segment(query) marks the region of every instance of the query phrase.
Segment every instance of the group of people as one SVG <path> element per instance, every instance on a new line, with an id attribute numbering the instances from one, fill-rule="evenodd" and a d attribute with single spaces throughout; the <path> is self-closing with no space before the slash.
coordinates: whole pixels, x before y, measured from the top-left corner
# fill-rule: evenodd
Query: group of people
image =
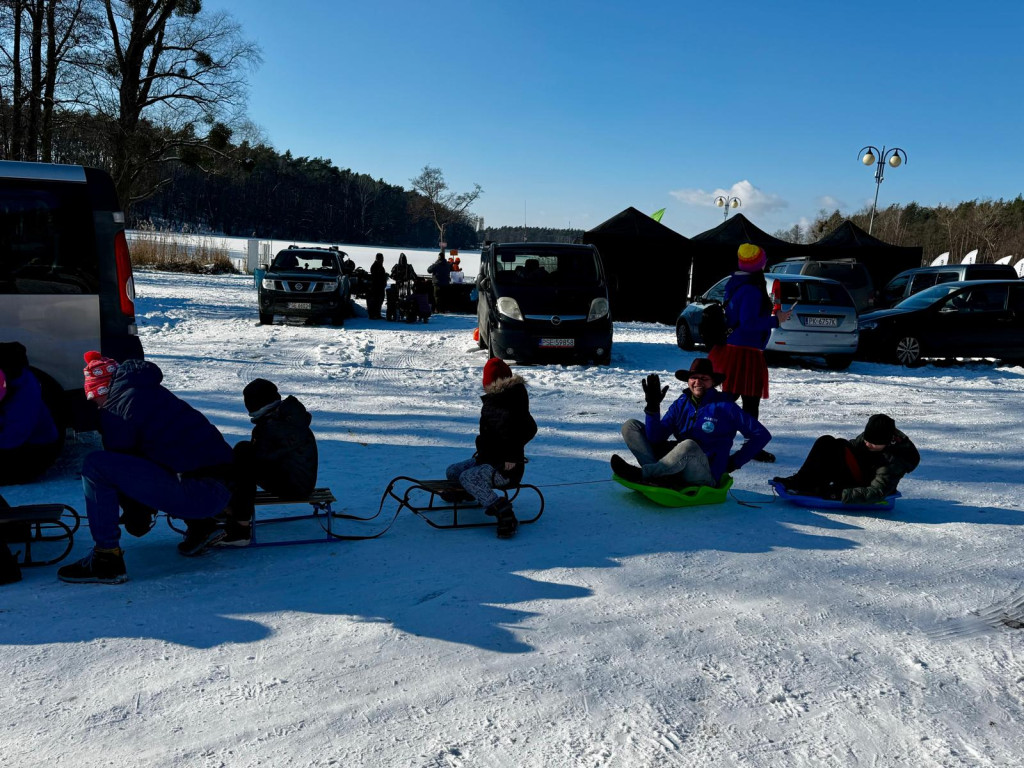
<path id="1" fill-rule="evenodd" d="M 612 472 L 628 481 L 677 489 L 694 486 L 719 487 L 723 475 L 735 471 L 751 460 L 774 462 L 776 457 L 765 449 L 772 436 L 759 420 L 760 400 L 769 397 L 768 374 L 764 351 L 772 330 L 790 318 L 793 311 L 774 308 L 767 291 L 763 272 L 767 259 L 763 248 L 745 243 L 738 248 L 738 268 L 726 284 L 724 302 L 728 331 L 726 343 L 712 347 L 707 358 L 695 358 L 689 369 L 676 371 L 675 377 L 688 385 L 662 417 L 661 405 L 670 387 L 662 385 L 658 374 L 651 374 L 641 381 L 645 397 L 645 421 L 630 419 L 622 425 L 623 439 L 639 466 L 631 464 L 617 454 L 611 457 Z M 896 491 L 899 479 L 916 468 L 921 458 L 913 443 L 886 413 L 871 416 L 863 432 L 851 441 L 828 435 L 817 438 L 801 468 L 794 475 L 774 478 L 787 492 L 857 504 L 877 503 Z M 746 438 L 741 448 L 733 453 L 732 448 L 737 431 Z"/>
<path id="2" fill-rule="evenodd" d="M 382 320 L 381 312 L 387 293 L 389 275 L 395 284 L 396 300 L 407 299 L 413 295 L 418 276 L 403 251 L 389 273 L 384 266 L 384 257 L 382 253 L 377 253 L 370 271 L 370 286 L 367 295 L 367 313 L 370 320 Z M 440 250 L 437 259 L 426 268 L 432 278 L 433 288 L 433 313 L 442 313 L 448 310 L 450 304 L 449 297 L 450 285 L 464 282 L 464 276 L 459 256 L 451 256 L 446 258 L 444 249 Z"/>

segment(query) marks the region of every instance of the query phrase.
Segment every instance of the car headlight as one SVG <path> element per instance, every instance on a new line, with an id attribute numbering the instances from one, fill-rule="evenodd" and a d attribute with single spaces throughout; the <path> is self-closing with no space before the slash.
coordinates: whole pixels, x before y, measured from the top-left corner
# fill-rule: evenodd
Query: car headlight
<path id="1" fill-rule="evenodd" d="M 609 301 L 605 298 L 595 298 L 591 304 L 587 320 L 589 322 L 609 316 Z"/>
<path id="2" fill-rule="evenodd" d="M 521 321 L 524 319 L 518 304 L 513 298 L 507 297 L 502 297 L 497 300 L 496 306 L 498 313 L 512 319 Z"/>
<path id="3" fill-rule="evenodd" d="M 876 329 L 879 325 L 878 321 L 863 321 L 858 324 L 858 330 L 862 332 Z"/>
<path id="4" fill-rule="evenodd" d="M 322 292 L 332 292 L 337 290 L 339 286 L 341 280 L 335 279 L 333 280 L 326 280 L 321 283 L 320 290 Z"/>
<path id="5" fill-rule="evenodd" d="M 264 277 L 261 282 L 261 286 L 265 289 L 274 290 L 274 280 L 269 278 Z"/>

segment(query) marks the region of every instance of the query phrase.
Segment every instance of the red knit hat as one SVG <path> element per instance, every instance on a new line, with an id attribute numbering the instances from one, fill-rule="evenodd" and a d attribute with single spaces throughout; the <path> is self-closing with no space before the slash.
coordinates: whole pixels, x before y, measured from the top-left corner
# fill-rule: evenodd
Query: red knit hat
<path id="1" fill-rule="evenodd" d="M 738 247 L 738 265 L 739 269 L 747 272 L 755 272 L 762 271 L 766 265 L 766 255 L 763 249 L 753 244 L 745 243 Z"/>
<path id="2" fill-rule="evenodd" d="M 109 388 L 110 382 L 118 367 L 118 363 L 114 360 L 103 356 L 99 351 L 89 351 L 84 354 L 86 365 L 83 372 L 85 379 L 84 385 L 87 401 L 109 394 Z"/>
<path id="3" fill-rule="evenodd" d="M 513 374 L 508 365 L 500 358 L 495 357 L 488 360 L 484 367 L 483 376 L 483 385 L 485 388 L 497 380 L 511 378 Z"/>

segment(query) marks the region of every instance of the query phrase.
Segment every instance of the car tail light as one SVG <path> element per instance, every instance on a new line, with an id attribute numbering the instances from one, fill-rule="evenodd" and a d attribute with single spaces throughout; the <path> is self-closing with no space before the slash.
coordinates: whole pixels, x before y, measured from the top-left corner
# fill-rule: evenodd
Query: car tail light
<path id="1" fill-rule="evenodd" d="M 772 314 L 775 315 L 781 310 L 781 281 L 777 280 L 773 281 L 771 292 L 773 305 Z"/>
<path id="2" fill-rule="evenodd" d="M 120 231 L 115 236 L 115 248 L 116 276 L 120 306 L 122 313 L 133 320 L 135 315 L 134 298 L 135 300 L 133 275 L 128 246 L 124 231 Z"/>

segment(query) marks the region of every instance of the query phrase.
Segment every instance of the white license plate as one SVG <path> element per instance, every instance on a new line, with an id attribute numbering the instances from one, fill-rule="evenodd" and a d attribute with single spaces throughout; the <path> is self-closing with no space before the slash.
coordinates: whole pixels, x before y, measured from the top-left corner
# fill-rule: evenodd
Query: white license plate
<path id="1" fill-rule="evenodd" d="M 539 341 L 539 347 L 556 348 L 570 348 L 574 347 L 574 339 L 568 338 L 541 338 Z"/>
<path id="2" fill-rule="evenodd" d="M 806 326 L 825 327 L 838 327 L 838 319 L 833 317 L 826 317 L 808 316 L 804 318 L 804 323 Z"/>
<path id="3" fill-rule="evenodd" d="M 290 302 L 286 305 L 289 309 L 302 310 L 311 310 L 311 303 L 307 302 Z"/>

